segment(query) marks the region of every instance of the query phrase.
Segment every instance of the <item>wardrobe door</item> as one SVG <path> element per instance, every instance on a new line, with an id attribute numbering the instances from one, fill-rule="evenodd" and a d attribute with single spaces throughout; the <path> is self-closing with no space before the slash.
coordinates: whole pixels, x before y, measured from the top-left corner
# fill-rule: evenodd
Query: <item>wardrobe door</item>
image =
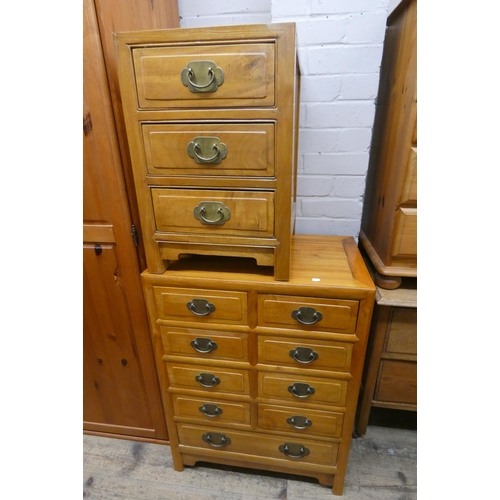
<path id="1" fill-rule="evenodd" d="M 167 441 L 168 437 L 154 361 L 149 328 L 140 279 L 141 267 L 133 231 L 133 224 L 125 174 L 111 92 L 103 49 L 106 45 L 101 25 L 112 24 L 114 14 L 131 21 L 127 29 L 133 29 L 141 10 L 151 9 L 149 1 L 121 0 L 119 12 L 114 13 L 113 2 L 109 0 L 84 0 L 83 131 L 83 330 L 83 410 L 84 432 L 158 441 Z M 99 15 L 106 18 L 105 22 L 98 21 L 96 8 L 99 3 Z"/>

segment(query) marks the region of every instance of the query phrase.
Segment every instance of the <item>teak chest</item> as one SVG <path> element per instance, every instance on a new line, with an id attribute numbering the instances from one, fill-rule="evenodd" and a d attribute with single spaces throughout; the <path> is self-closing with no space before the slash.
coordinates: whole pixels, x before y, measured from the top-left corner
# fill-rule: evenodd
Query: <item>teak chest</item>
<path id="1" fill-rule="evenodd" d="M 201 461 L 305 475 L 315 477 L 323 484 L 332 485 L 334 494 L 342 494 L 370 322 L 374 303 L 375 288 L 353 238 L 296 234 L 292 239 L 291 265 L 289 281 L 275 281 L 272 267 L 258 267 L 252 259 L 205 256 L 188 256 L 175 261 L 162 275 L 144 271 L 142 278 L 175 469 L 181 471 L 186 466 Z"/>
<path id="2" fill-rule="evenodd" d="M 300 73 L 297 65 L 295 24 L 291 23 L 115 33 L 117 66 L 148 269 L 150 273 L 160 274 L 182 254 L 252 257 L 262 266 L 273 266 L 275 280 L 288 280 L 290 267 L 290 238 L 294 231 L 299 92 Z"/>

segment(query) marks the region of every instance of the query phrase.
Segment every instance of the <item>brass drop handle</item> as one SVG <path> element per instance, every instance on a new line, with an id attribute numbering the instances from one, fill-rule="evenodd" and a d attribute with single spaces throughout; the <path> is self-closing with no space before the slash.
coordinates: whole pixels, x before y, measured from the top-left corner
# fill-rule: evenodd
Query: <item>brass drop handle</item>
<path id="1" fill-rule="evenodd" d="M 295 415 L 297 416 L 293 416 L 286 419 L 286 422 L 294 428 L 302 430 L 307 428 L 311 426 L 313 422 L 306 417 L 302 416 L 299 416 Z"/>
<path id="2" fill-rule="evenodd" d="M 310 450 L 302 444 L 292 443 L 285 443 L 279 446 L 279 451 L 281 452 L 290 458 L 299 459 L 309 455 L 310 454 Z"/>
<path id="3" fill-rule="evenodd" d="M 208 70 L 208 76 L 210 76 L 210 80 L 206 84 L 202 85 L 198 85 L 191 80 L 196 77 L 194 70 L 190 67 L 187 68 L 187 73 L 186 77 L 188 81 L 189 85 L 190 85 L 196 89 L 206 89 L 211 86 L 215 79 L 215 73 L 213 69 L 209 65 Z"/>
<path id="4" fill-rule="evenodd" d="M 207 213 L 206 207 L 202 207 L 199 212 L 201 220 L 206 224 L 219 224 L 224 218 L 224 214 L 222 206 L 218 208 L 216 213 L 218 214 L 218 218 L 214 219 L 209 219 L 205 216 Z"/>
<path id="5" fill-rule="evenodd" d="M 222 69 L 218 67 L 214 61 L 208 60 L 190 61 L 180 74 L 182 84 L 187 87 L 190 92 L 195 93 L 212 93 L 216 91 L 218 87 L 224 83 L 224 73 Z"/>
<path id="6" fill-rule="evenodd" d="M 219 384 L 220 384 L 221 380 L 219 378 L 212 374 L 208 373 L 201 373 L 197 375 L 196 374 L 195 379 L 201 386 L 209 388 L 214 387 Z"/>
<path id="7" fill-rule="evenodd" d="M 207 403 L 199 407 L 199 411 L 206 416 L 212 418 L 216 417 L 223 413 L 223 409 L 214 404 L 209 404 Z"/>
<path id="8" fill-rule="evenodd" d="M 222 225 L 231 218 L 231 210 L 221 202 L 211 201 L 202 201 L 193 209 L 193 216 L 203 224 L 208 225 Z"/>
<path id="9" fill-rule="evenodd" d="M 208 164 L 217 165 L 228 156 L 228 149 L 226 144 L 222 142 L 219 137 L 213 136 L 196 136 L 187 146 L 187 153 L 189 157 L 194 159 L 197 164 Z M 213 151 L 216 153 L 208 156 Z"/>
<path id="10" fill-rule="evenodd" d="M 308 364 L 314 361 L 319 357 L 318 353 L 309 348 L 305 347 L 296 347 L 294 350 L 290 350 L 289 354 L 296 362 L 304 364 Z"/>
<path id="11" fill-rule="evenodd" d="M 217 343 L 208 338 L 197 338 L 192 340 L 190 344 L 197 352 L 202 353 L 209 353 L 217 349 L 218 346 Z"/>
<path id="12" fill-rule="evenodd" d="M 287 388 L 290 393 L 296 397 L 301 398 L 301 399 L 306 398 L 314 394 L 315 393 L 315 389 L 313 387 L 306 383 L 297 383 L 297 382 Z"/>
<path id="13" fill-rule="evenodd" d="M 220 151 L 217 144 L 213 143 L 212 148 L 215 152 L 213 156 L 208 158 L 201 156 L 200 151 L 201 153 L 201 147 L 199 143 L 194 143 L 193 148 L 193 152 L 197 159 L 202 163 L 209 163 L 213 162 L 217 160 L 220 154 Z"/>
<path id="14" fill-rule="evenodd" d="M 211 446 L 215 448 L 221 448 L 231 444 L 231 439 L 224 434 L 213 432 L 209 432 L 202 435 L 202 439 L 206 442 Z"/>
<path id="15" fill-rule="evenodd" d="M 186 304 L 187 308 L 194 314 L 198 316 L 206 316 L 215 311 L 216 310 L 215 305 L 204 299 L 194 299 Z"/>
<path id="16" fill-rule="evenodd" d="M 323 317 L 322 313 L 318 312 L 315 308 L 307 307 L 301 307 L 297 310 L 292 311 L 291 315 L 293 319 L 304 325 L 312 325 L 320 321 Z"/>

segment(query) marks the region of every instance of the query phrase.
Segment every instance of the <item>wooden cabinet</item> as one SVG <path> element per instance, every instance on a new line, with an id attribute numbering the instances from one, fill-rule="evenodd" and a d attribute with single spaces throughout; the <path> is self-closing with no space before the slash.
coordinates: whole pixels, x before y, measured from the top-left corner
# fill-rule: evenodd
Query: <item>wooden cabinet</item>
<path id="1" fill-rule="evenodd" d="M 83 88 L 84 92 L 83 127 L 83 381 L 83 432 L 160 442 L 167 442 L 168 437 L 149 331 L 149 327 L 140 278 L 141 258 L 132 236 L 134 219 L 134 196 L 127 188 L 127 161 L 125 136 L 120 133 L 120 117 L 112 42 L 112 27 L 135 28 L 178 26 L 177 4 L 171 1 L 160 2 L 152 8 L 149 0 L 85 0 L 83 22 Z"/>
<path id="2" fill-rule="evenodd" d="M 361 227 L 360 240 L 376 269 L 375 281 L 379 286 L 391 289 L 400 285 L 402 277 L 417 277 L 417 44 L 417 0 L 404 0 L 389 17 L 382 63 L 378 102 L 374 127 L 372 147 Z"/>
<path id="3" fill-rule="evenodd" d="M 356 426 L 356 432 L 361 435 L 365 434 L 372 406 L 386 408 L 417 411 L 417 297 L 416 280 L 407 277 L 400 288 L 393 290 L 388 290 L 378 287 L 376 301 L 367 353 L 360 400 L 359 413 Z"/>
<path id="4" fill-rule="evenodd" d="M 276 280 L 288 280 L 290 269 L 290 241 L 294 228 L 299 89 L 299 75 L 295 44 L 295 25 L 291 23 L 254 25 L 117 33 L 115 39 L 120 86 L 149 273 L 160 274 L 182 254 L 252 257 L 262 266 L 273 266 Z"/>
<path id="5" fill-rule="evenodd" d="M 370 322 L 374 303 L 375 288 L 353 238 L 295 235 L 292 239 L 290 281 L 276 281 L 272 267 L 257 266 L 253 259 L 207 256 L 187 256 L 173 262 L 163 274 L 144 272 L 142 276 L 157 364 L 175 468 L 180 471 L 186 466 L 202 461 L 312 476 L 324 484 L 333 485 L 334 494 L 342 493 Z"/>

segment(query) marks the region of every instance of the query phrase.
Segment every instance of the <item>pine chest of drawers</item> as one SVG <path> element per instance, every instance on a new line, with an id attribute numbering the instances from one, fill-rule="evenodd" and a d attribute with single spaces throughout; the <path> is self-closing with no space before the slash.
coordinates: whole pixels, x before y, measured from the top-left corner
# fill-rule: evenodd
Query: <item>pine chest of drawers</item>
<path id="1" fill-rule="evenodd" d="M 295 25 L 290 23 L 265 25 L 251 25 L 120 33 L 115 34 L 118 73 L 147 263 L 149 272 L 160 274 L 182 254 L 253 257 L 259 265 L 273 266 L 275 280 L 289 280 L 290 240 L 294 230 L 299 90 L 299 78 L 295 42 Z"/>
<path id="2" fill-rule="evenodd" d="M 175 261 L 163 274 L 143 273 L 142 277 L 175 468 L 180 471 L 186 466 L 202 461 L 291 473 L 315 477 L 323 484 L 332 486 L 335 494 L 342 494 L 367 339 L 374 302 L 375 288 L 353 238 L 307 235 L 294 235 L 292 239 L 291 273 L 289 281 L 275 281 L 272 267 L 258 267 L 253 260 L 210 256 L 189 256 Z"/>

